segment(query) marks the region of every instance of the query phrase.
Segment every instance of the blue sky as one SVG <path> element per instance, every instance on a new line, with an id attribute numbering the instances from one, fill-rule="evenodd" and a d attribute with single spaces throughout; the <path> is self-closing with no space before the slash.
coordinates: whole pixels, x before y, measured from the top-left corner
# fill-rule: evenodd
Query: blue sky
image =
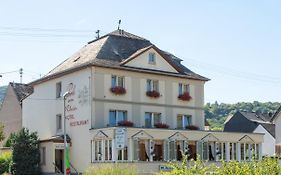
<path id="1" fill-rule="evenodd" d="M 183 63 L 192 70 L 211 79 L 205 86 L 205 102 L 212 102 L 216 101 L 230 103 L 241 101 L 281 101 L 281 10 L 281 1 L 267 0 L 232 0 L 214 0 L 150 1 L 146 0 L 138 1 L 81 1 L 53 0 L 43 1 L 33 0 L 19 1 L 11 0 L 0 3 L 0 61 L 0 73 L 18 70 L 21 66 L 24 70 L 23 81 L 27 83 L 39 77 L 39 74 L 45 74 L 58 64 L 70 56 L 89 41 L 95 38 L 95 32 L 98 28 L 103 35 L 116 29 L 118 20 L 122 19 L 121 28 L 127 31 L 149 39 L 160 48 L 168 51 L 183 59 Z M 19 82 L 19 73 L 9 73 L 0 78 L 0 86 L 12 81 Z"/>

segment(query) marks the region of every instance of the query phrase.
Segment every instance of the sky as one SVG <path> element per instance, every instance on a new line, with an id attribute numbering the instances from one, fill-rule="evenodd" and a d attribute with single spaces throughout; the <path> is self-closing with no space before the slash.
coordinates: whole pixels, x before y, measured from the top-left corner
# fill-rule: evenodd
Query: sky
<path id="1" fill-rule="evenodd" d="M 47 73 L 82 47 L 89 41 L 95 39 L 97 30 L 103 35 L 117 29 L 119 19 L 122 19 L 121 29 L 148 39 L 158 47 L 174 54 L 185 61 L 181 62 L 191 70 L 210 79 L 205 85 L 205 102 L 212 102 L 216 101 L 227 103 L 262 101 L 281 102 L 281 1 L 277 0 L 185 0 L 173 1 L 169 0 L 155 1 L 148 0 L 136 1 L 129 0 L 111 1 L 106 0 L 100 1 L 88 0 L 75 1 L 67 0 L 50 0 L 46 1 L 30 0 L 16 1 L 0 1 L 0 72 L 3 76 L 0 80 L 0 86 L 5 85 L 9 82 L 20 82 L 18 69 L 23 68 L 23 82 L 28 83 Z"/>

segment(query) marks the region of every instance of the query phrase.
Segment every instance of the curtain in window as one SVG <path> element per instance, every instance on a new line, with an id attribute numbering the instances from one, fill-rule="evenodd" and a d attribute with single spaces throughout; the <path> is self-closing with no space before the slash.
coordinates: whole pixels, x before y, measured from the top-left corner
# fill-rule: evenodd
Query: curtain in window
<path id="1" fill-rule="evenodd" d="M 126 120 L 126 112 L 124 111 L 119 111 L 117 112 L 118 114 L 118 121 L 117 122 Z"/>
<path id="2" fill-rule="evenodd" d="M 152 126 L 152 120 L 151 122 L 152 114 L 150 113 L 145 113 L 145 127 L 147 128 L 151 128 Z"/>
<path id="3" fill-rule="evenodd" d="M 116 124 L 116 111 L 110 111 L 109 114 L 109 125 L 111 126 L 115 126 Z"/>
<path id="4" fill-rule="evenodd" d="M 123 86 L 124 84 L 124 78 L 122 77 L 118 77 L 118 86 L 125 87 Z"/>
<path id="5" fill-rule="evenodd" d="M 151 91 L 151 80 L 147 80 L 147 91 Z"/>
<path id="6" fill-rule="evenodd" d="M 180 82 L 179 85 L 178 89 L 179 95 L 182 95 L 182 84 Z"/>
<path id="7" fill-rule="evenodd" d="M 111 86 L 114 87 L 116 86 L 116 76 L 112 76 L 111 82 Z"/>
<path id="8" fill-rule="evenodd" d="M 157 113 L 158 114 L 154 113 L 154 125 L 160 123 L 161 123 L 161 114 Z"/>
<path id="9" fill-rule="evenodd" d="M 155 80 L 153 82 L 153 90 L 157 91 L 158 93 L 159 89 L 158 82 L 159 81 Z"/>
<path id="10" fill-rule="evenodd" d="M 148 158 L 150 157 L 150 147 L 149 140 L 146 140 L 145 143 L 145 151 Z"/>

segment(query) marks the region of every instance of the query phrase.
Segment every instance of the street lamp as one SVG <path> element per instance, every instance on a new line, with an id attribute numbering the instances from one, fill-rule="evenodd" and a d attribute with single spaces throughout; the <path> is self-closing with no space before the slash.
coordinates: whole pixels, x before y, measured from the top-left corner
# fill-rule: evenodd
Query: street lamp
<path id="1" fill-rule="evenodd" d="M 64 175 L 66 175 L 66 151 L 67 147 L 66 149 L 67 145 L 66 130 L 66 104 L 65 106 L 67 96 L 71 93 L 68 91 L 66 92 L 65 92 L 63 96 L 64 110 L 63 109 L 64 115 L 63 114 L 64 118 L 63 116 L 64 120 L 64 127 L 63 131 L 64 135 Z"/>

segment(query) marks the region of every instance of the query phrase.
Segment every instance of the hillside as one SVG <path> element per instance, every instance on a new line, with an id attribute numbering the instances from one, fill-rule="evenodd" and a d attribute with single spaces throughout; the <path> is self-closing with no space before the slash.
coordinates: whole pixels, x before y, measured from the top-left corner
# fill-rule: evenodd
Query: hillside
<path id="1" fill-rule="evenodd" d="M 258 113 L 275 113 L 276 110 L 280 107 L 281 103 L 275 102 L 267 102 L 263 103 L 255 101 L 251 103 L 247 102 L 241 102 L 234 104 L 216 103 L 218 102 L 212 103 L 207 103 L 205 106 L 205 116 L 209 123 L 212 130 L 222 130 L 223 128 L 223 124 L 227 116 L 234 114 L 237 111 L 257 112 Z"/>

